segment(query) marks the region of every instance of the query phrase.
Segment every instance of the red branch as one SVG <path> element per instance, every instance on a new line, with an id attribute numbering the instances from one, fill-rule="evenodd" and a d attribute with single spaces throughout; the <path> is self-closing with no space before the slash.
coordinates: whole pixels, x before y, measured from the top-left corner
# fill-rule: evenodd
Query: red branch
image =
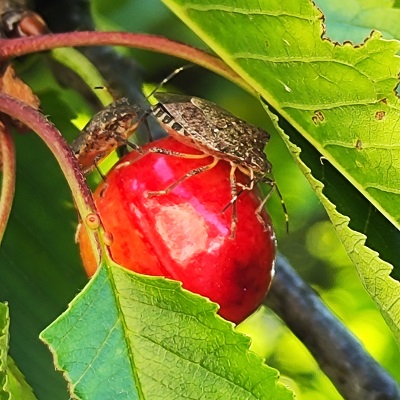
<path id="1" fill-rule="evenodd" d="M 152 35 L 121 32 L 107 32 L 83 31 L 81 32 L 72 32 L 14 39 L 0 39 L 0 59 L 7 59 L 40 51 L 50 50 L 59 47 L 97 46 L 102 45 L 123 46 L 152 51 L 180 58 L 204 67 L 230 80 L 235 82 L 249 92 L 255 94 L 254 90 L 234 71 L 220 59 L 206 52 L 184 44 L 170 40 L 164 37 Z"/>
<path id="2" fill-rule="evenodd" d="M 16 167 L 14 145 L 13 138 L 8 124 L 0 123 L 0 159 L 2 163 L 2 170 L 3 174 L 2 179 L 0 199 L 0 243 L 1 243 L 6 227 L 9 216 L 11 211 L 14 193 L 15 191 L 15 185 Z"/>

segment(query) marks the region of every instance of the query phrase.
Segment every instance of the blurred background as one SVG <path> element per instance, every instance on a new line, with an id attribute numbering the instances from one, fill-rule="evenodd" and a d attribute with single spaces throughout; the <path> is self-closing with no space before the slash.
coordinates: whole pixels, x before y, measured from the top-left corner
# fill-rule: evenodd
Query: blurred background
<path id="1" fill-rule="evenodd" d="M 311 285 L 329 307 L 361 341 L 367 350 L 400 382 L 399 350 L 381 315 L 361 284 L 356 271 L 338 239 L 319 201 L 273 128 L 260 103 L 240 88 L 208 71 L 195 67 L 181 73 L 168 84 L 168 91 L 180 92 L 211 100 L 241 118 L 268 130 L 272 136 L 266 150 L 273 167 L 273 173 L 288 209 L 290 233 L 286 234 L 283 214 L 279 199 L 274 195 L 267 205 L 277 233 L 279 251 L 287 258 L 303 279 Z M 17 137 L 18 187 L 13 213 L 3 246 L 0 251 L 0 264 L 6 272 L 0 286 L 0 300 L 9 300 L 12 320 L 12 354 L 32 384 L 44 380 L 29 358 L 43 358 L 43 371 L 49 368 L 50 358 L 41 344 L 27 342 L 21 330 L 26 329 L 26 321 L 33 326 L 33 331 L 40 331 L 58 315 L 86 281 L 73 238 L 76 220 L 71 197 L 53 159 L 34 135 L 26 135 Z M 237 328 L 253 337 L 253 350 L 266 358 L 267 364 L 278 369 L 282 375 L 281 379 L 295 391 L 300 400 L 334 400 L 342 398 L 320 369 L 308 351 L 273 313 L 263 308 Z M 131 0 L 91 0 L 91 6 L 96 28 L 100 30 L 117 30 L 158 34 L 205 49 L 205 45 L 158 0 L 137 1 Z M 40 54 L 18 60 L 18 70 L 21 76 L 35 91 L 41 99 L 43 110 L 70 141 L 78 134 L 95 111 L 89 103 L 75 91 L 56 81 L 52 73 L 52 65 Z M 159 83 L 176 68 L 184 65 L 181 60 L 153 53 L 128 49 L 117 49 L 124 55 L 135 59 L 144 82 L 151 87 Z M 32 276 L 42 273 L 50 276 L 49 280 L 66 280 L 61 300 L 55 289 L 36 281 L 32 284 Z M 19 242 L 24 248 L 32 246 L 32 254 L 29 260 L 37 260 L 37 248 L 41 248 L 39 264 L 33 269 L 26 255 L 22 258 L 14 247 Z M 47 388 L 34 386 L 40 399 L 60 399 L 59 388 L 52 392 Z M 29 291 L 34 291 L 40 300 L 32 310 L 22 306 L 24 298 L 29 299 Z M 31 353 L 25 348 L 21 350 L 21 343 L 38 348 L 38 353 Z M 61 230 L 59 224 L 63 225 L 61 236 L 53 237 L 52 232 Z M 60 261 L 55 252 L 66 254 L 65 261 Z M 46 217 L 49 206 L 53 216 L 50 222 Z M 57 296 L 57 300 L 49 307 L 48 300 Z M 38 225 L 39 219 L 42 231 L 28 227 Z M 29 212 L 33 207 L 38 211 L 32 216 Z M 63 387 L 60 379 L 53 387 Z M 62 272 L 54 270 L 54 264 L 58 265 Z M 91 178 L 94 183 L 97 178 L 94 174 Z M 31 318 L 39 309 L 37 318 Z M 57 199 L 48 194 L 55 192 Z M 40 177 L 46 176 L 45 183 Z M 68 213 L 67 221 L 63 213 Z"/>

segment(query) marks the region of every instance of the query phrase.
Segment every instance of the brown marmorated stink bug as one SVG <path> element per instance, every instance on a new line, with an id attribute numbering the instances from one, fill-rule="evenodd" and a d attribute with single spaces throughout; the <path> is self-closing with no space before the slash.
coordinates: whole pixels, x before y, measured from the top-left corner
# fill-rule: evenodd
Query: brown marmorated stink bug
<path id="1" fill-rule="evenodd" d="M 281 200 L 285 215 L 286 221 L 288 220 L 286 207 L 274 180 L 267 176 L 271 171 L 271 165 L 267 159 L 264 149 L 271 136 L 267 132 L 236 117 L 229 112 L 213 103 L 203 99 L 195 97 L 165 93 L 158 93 L 154 95 L 159 102 L 151 108 L 154 115 L 169 135 L 189 146 L 196 148 L 205 154 L 196 157 L 212 157 L 213 161 L 207 165 L 190 171 L 172 185 L 162 191 L 148 193 L 148 195 L 158 195 L 167 193 L 183 181 L 197 174 L 212 168 L 221 160 L 229 162 L 231 166 L 230 176 L 231 198 L 231 204 L 233 208 L 232 218 L 231 235 L 235 235 L 237 220 L 236 200 L 238 196 L 237 187 L 241 187 L 242 191 L 247 190 L 252 190 L 256 183 L 262 182 L 270 185 L 272 189 L 276 189 Z M 237 182 L 235 173 L 236 168 L 249 177 L 249 182 L 246 186 Z M 256 211 L 259 216 L 270 195 L 271 191 L 262 201 Z M 159 151 L 164 153 L 193 159 L 194 155 L 174 154 L 167 150 Z M 151 152 L 158 151 L 153 147 Z"/>
<path id="2" fill-rule="evenodd" d="M 83 173 L 90 173 L 96 166 L 98 161 L 104 158 L 119 146 L 128 145 L 140 151 L 140 148 L 133 143 L 128 141 L 129 136 L 133 134 L 137 129 L 141 121 L 151 113 L 151 109 L 145 111 L 139 106 L 131 103 L 125 98 L 121 98 L 111 103 L 102 110 L 95 114 L 71 145 L 72 150 L 77 158 Z M 150 94 L 150 96 L 171 79 L 182 71 L 193 65 L 186 65 L 176 69 L 164 79 Z"/>
<path id="3" fill-rule="evenodd" d="M 72 150 L 77 158 L 83 173 L 87 173 L 93 170 L 98 162 L 117 148 L 127 143 L 128 137 L 135 132 L 139 125 L 140 121 L 138 116 L 142 108 L 132 104 L 125 97 L 117 100 L 96 114 L 89 122 L 71 145 Z"/>

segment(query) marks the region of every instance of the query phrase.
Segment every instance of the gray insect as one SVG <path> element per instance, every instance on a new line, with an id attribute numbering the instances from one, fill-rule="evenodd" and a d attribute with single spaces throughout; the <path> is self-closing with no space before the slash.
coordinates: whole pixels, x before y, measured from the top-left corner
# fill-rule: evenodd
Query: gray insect
<path id="1" fill-rule="evenodd" d="M 79 135 L 72 143 L 71 147 L 74 153 L 77 158 L 83 173 L 87 173 L 93 170 L 98 162 L 109 154 L 115 149 L 127 143 L 128 137 L 135 132 L 140 123 L 139 114 L 143 114 L 140 107 L 132 104 L 125 98 L 121 98 L 108 106 L 99 112 L 92 118 Z M 136 145 L 130 144 L 134 147 Z"/>
<path id="2" fill-rule="evenodd" d="M 160 102 L 151 108 L 154 115 L 170 136 L 190 146 L 200 150 L 205 154 L 195 157 L 191 154 L 189 158 L 213 157 L 213 161 L 205 166 L 191 170 L 177 181 L 162 191 L 147 193 L 151 196 L 168 193 L 183 181 L 189 178 L 212 168 L 221 160 L 229 161 L 231 167 L 230 178 L 232 214 L 231 236 L 234 237 L 237 227 L 237 206 L 236 202 L 238 197 L 237 187 L 241 187 L 241 191 L 253 189 L 255 183 L 262 182 L 269 184 L 272 189 L 276 189 L 281 199 L 286 219 L 287 215 L 286 209 L 279 191 L 276 186 L 275 181 L 266 176 L 271 172 L 271 165 L 267 159 L 264 149 L 271 136 L 267 132 L 238 118 L 229 112 L 213 103 L 199 98 L 167 93 L 158 93 L 154 96 Z M 237 182 L 235 174 L 236 168 L 249 177 L 249 181 L 247 185 Z M 154 148 L 150 151 L 184 157 L 189 156 L 163 149 Z M 256 211 L 257 215 L 262 223 L 261 212 L 270 194 L 263 199 Z"/>
<path id="3" fill-rule="evenodd" d="M 105 157 L 118 147 L 125 145 L 132 147 L 137 150 L 141 151 L 139 147 L 127 140 L 137 129 L 140 123 L 150 114 L 151 110 L 144 111 L 139 105 L 131 104 L 127 98 L 122 98 L 113 102 L 97 113 L 89 122 L 71 145 L 72 150 L 77 158 L 83 173 L 91 172 L 96 166 L 97 162 Z M 152 92 L 149 96 L 153 94 L 166 83 L 182 71 L 193 66 L 191 65 L 185 65 L 176 69 L 163 80 Z"/>
<path id="4" fill-rule="evenodd" d="M 152 112 L 169 134 L 178 140 L 198 149 L 208 154 L 231 162 L 243 172 L 253 178 L 256 173 L 264 175 L 270 172 L 271 166 L 263 150 L 270 138 L 269 133 L 236 117 L 229 112 L 213 103 L 200 98 L 166 93 L 159 93 L 154 96 L 160 102 L 152 107 Z"/>

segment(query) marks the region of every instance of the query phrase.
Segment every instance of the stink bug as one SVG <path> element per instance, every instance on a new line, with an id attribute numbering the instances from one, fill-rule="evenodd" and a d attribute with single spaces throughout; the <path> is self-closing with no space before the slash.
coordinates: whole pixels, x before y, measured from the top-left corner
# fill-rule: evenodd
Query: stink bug
<path id="1" fill-rule="evenodd" d="M 150 109 L 144 112 L 140 106 L 130 103 L 127 98 L 122 98 L 113 102 L 96 114 L 89 122 L 71 145 L 72 150 L 77 158 L 83 173 L 91 172 L 95 167 L 98 161 L 105 157 L 118 147 L 128 145 L 138 150 L 138 146 L 132 143 L 127 140 L 137 129 L 141 121 L 151 113 Z M 179 68 L 174 71 L 163 80 L 153 91 L 150 96 L 163 85 L 183 70 L 191 67 L 191 65 L 187 65 Z"/>
<path id="2" fill-rule="evenodd" d="M 152 112 L 170 136 L 190 146 L 201 150 L 204 154 L 195 157 L 197 158 L 210 156 L 214 159 L 210 164 L 190 171 L 175 183 L 162 191 L 147 193 L 151 196 L 168 193 L 180 183 L 192 176 L 214 167 L 220 159 L 230 162 L 231 168 L 230 177 L 231 195 L 231 202 L 233 209 L 231 235 L 235 235 L 237 220 L 236 202 L 238 195 L 237 190 L 238 186 L 245 190 L 252 190 L 255 183 L 263 182 L 278 190 L 274 180 L 266 176 L 271 172 L 271 166 L 263 150 L 270 138 L 269 133 L 236 117 L 224 109 L 208 101 L 194 97 L 164 93 L 159 93 L 154 96 L 160 102 L 152 107 Z M 245 185 L 237 182 L 235 174 L 236 168 L 249 177 L 249 183 Z M 268 194 L 261 203 L 257 210 L 257 214 L 261 213 L 262 208 L 269 197 Z M 166 154 L 184 157 L 193 158 L 193 155 L 175 154 L 165 150 Z M 282 200 L 285 215 L 287 220 L 286 208 Z M 153 149 L 153 151 L 162 152 L 162 149 Z"/>
<path id="3" fill-rule="evenodd" d="M 263 149 L 271 137 L 267 132 L 236 117 L 224 109 L 209 101 L 194 97 L 164 93 L 154 95 L 160 102 L 153 107 L 153 113 L 169 134 L 176 139 L 192 147 L 197 148 L 205 153 L 230 162 L 251 178 L 253 182 L 256 175 L 270 173 L 271 165 L 268 161 Z"/>
<path id="4" fill-rule="evenodd" d="M 116 148 L 126 144 L 128 138 L 137 128 L 140 122 L 138 118 L 141 108 L 131 104 L 125 97 L 112 103 L 103 110 L 97 113 L 89 122 L 71 145 L 72 149 L 76 156 L 80 165 L 82 172 L 87 173 L 93 170 L 98 162 Z"/>

